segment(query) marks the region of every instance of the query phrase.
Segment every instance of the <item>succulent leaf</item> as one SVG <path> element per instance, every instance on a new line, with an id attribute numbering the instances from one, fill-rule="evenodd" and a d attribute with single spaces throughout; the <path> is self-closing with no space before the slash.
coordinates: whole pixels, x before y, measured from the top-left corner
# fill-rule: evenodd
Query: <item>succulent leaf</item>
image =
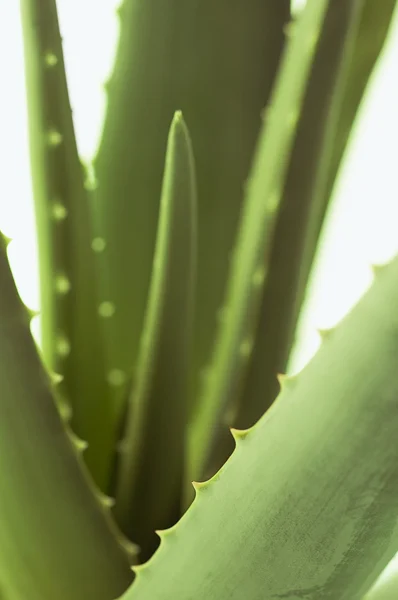
<path id="1" fill-rule="evenodd" d="M 398 379 L 396 365 L 398 346 L 398 257 L 389 264 L 364 297 L 336 328 L 333 335 L 298 376 L 294 387 L 284 389 L 274 404 L 252 429 L 237 437 L 236 449 L 222 469 L 208 482 L 197 490 L 196 499 L 178 524 L 169 531 L 167 539 L 142 570 L 123 600 L 161 600 L 165 598 L 224 600 L 287 598 L 358 600 L 366 593 L 398 549 L 398 447 L 396 433 L 398 425 Z"/>
<path id="2" fill-rule="evenodd" d="M 18 295 L 9 267 L 4 240 L 0 235 L 0 472 L 1 482 L 0 505 L 0 574 L 1 590 L 6 600 L 86 600 L 90 598 L 109 600 L 124 591 L 132 579 L 127 556 L 118 541 L 114 527 L 98 501 L 87 472 L 70 438 L 56 407 L 56 394 L 38 354 L 27 322 L 25 308 Z"/>
<path id="3" fill-rule="evenodd" d="M 251 358 L 241 392 L 233 424 L 237 427 L 247 427 L 255 423 L 271 404 L 277 395 L 278 389 L 275 373 L 285 371 L 292 346 L 297 323 L 327 207 L 331 199 L 330 189 L 325 195 L 325 186 L 330 185 L 329 174 L 334 159 L 334 143 L 339 130 L 344 97 L 349 83 L 350 68 L 355 56 L 355 41 L 363 9 L 363 0 L 336 0 L 330 3 L 320 34 L 318 48 L 309 78 L 285 181 L 280 213 L 278 214 L 261 305 L 260 316 Z M 344 135 L 348 138 L 351 129 L 345 126 Z"/>
<path id="4" fill-rule="evenodd" d="M 191 385 L 190 366 L 192 355 L 192 336 L 196 274 L 196 213 L 197 207 L 194 159 L 190 138 L 181 111 L 176 111 L 171 126 L 168 141 L 157 238 L 147 311 L 144 324 L 136 374 L 126 421 L 126 427 L 119 458 L 115 513 L 124 530 L 140 545 L 142 557 L 147 558 L 156 546 L 155 529 L 168 527 L 175 521 L 180 510 L 187 417 Z"/>
<path id="5" fill-rule="evenodd" d="M 24 44 L 31 168 L 36 217 L 39 257 L 42 346 L 44 361 L 49 369 L 62 375 L 64 379 L 59 391 L 72 409 L 72 426 L 78 435 L 88 441 L 89 445 L 85 459 L 98 485 L 105 490 L 109 481 L 117 421 L 114 408 L 110 403 L 110 387 L 107 381 L 103 352 L 103 344 L 96 288 L 95 255 L 91 246 L 92 233 L 89 214 L 88 193 L 84 186 L 84 171 L 78 155 L 66 80 L 61 39 L 55 0 L 20 0 Z"/>
<path id="6" fill-rule="evenodd" d="M 329 5 L 328 1 L 310 1 L 292 31 L 282 61 L 270 106 L 267 111 L 248 181 L 240 228 L 232 263 L 225 306 L 226 314 L 216 335 L 214 355 L 210 368 L 210 377 L 206 380 L 191 426 L 188 465 L 189 479 L 201 478 L 208 459 L 214 430 L 220 421 L 220 417 L 230 399 L 239 391 L 242 376 L 251 354 L 251 339 L 257 323 L 262 290 L 268 276 L 268 263 L 274 230 L 282 197 L 284 179 L 290 154 L 294 141 L 297 123 L 324 18 Z"/>
<path id="7" fill-rule="evenodd" d="M 253 342 L 253 347 L 239 391 L 229 398 L 230 409 L 228 425 L 236 427 L 248 427 L 256 422 L 272 403 L 278 392 L 278 382 L 275 374 L 286 370 L 298 319 L 327 206 L 332 197 L 324 194 L 325 185 L 329 185 L 329 175 L 344 96 L 347 88 L 349 71 L 354 57 L 354 43 L 361 18 L 364 4 L 362 0 L 340 0 L 329 5 L 319 38 L 319 43 L 309 78 L 285 181 L 280 210 L 277 218 L 259 312 L 259 319 Z M 212 474 L 222 465 L 233 450 L 233 444 L 227 428 L 223 422 L 215 439 L 206 474 Z M 294 30 L 295 24 L 291 23 L 289 36 Z M 343 133 L 348 137 L 350 128 L 346 128 Z"/>
<path id="8" fill-rule="evenodd" d="M 135 367 L 150 281 L 166 140 L 170 116 L 178 105 L 188 121 L 195 152 L 198 188 L 198 279 L 194 339 L 195 398 L 200 372 L 210 357 L 217 312 L 221 305 L 243 197 L 243 185 L 248 173 L 261 123 L 261 110 L 268 101 L 284 42 L 283 26 L 290 16 L 290 0 L 233 0 L 203 0 L 125 0 L 119 8 L 120 36 L 114 71 L 107 85 L 108 107 L 99 148 L 94 162 L 98 183 L 92 207 L 96 225 L 96 234 L 107 241 L 107 253 L 101 256 L 101 289 L 104 296 L 111 291 L 117 308 L 113 319 L 107 323 L 107 345 L 112 366 L 128 371 Z M 126 278 L 125 270 L 119 267 L 122 256 L 128 256 L 132 277 Z M 125 337 L 126 326 L 131 333 Z"/>

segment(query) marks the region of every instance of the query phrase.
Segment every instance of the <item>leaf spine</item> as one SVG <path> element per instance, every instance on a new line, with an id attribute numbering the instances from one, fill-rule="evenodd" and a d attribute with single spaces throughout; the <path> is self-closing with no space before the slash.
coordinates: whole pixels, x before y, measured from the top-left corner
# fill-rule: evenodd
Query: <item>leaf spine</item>
<path id="1" fill-rule="evenodd" d="M 83 454 L 88 447 L 88 442 L 80 438 L 69 428 L 67 428 L 67 434 L 74 447 L 77 451 L 79 454 Z"/>
<path id="2" fill-rule="evenodd" d="M 209 481 L 201 482 L 191 481 L 192 485 L 196 493 L 198 493 L 202 491 L 204 489 L 208 487 L 209 483 Z"/>
<path id="3" fill-rule="evenodd" d="M 55 386 L 59 385 L 63 380 L 64 378 L 64 376 L 58 373 L 54 372 L 49 372 L 49 376 L 52 384 Z"/>
<path id="4" fill-rule="evenodd" d="M 323 342 L 328 339 L 329 339 L 334 329 L 334 327 L 332 328 L 317 328 L 317 332 Z"/>
<path id="5" fill-rule="evenodd" d="M 29 320 L 31 320 L 36 317 L 40 316 L 41 312 L 38 310 L 32 309 L 26 306 L 25 307 L 26 311 L 28 315 Z"/>
<path id="6" fill-rule="evenodd" d="M 371 264 L 370 266 L 372 273 L 375 278 L 379 276 L 385 269 L 389 264 L 390 262 L 389 260 L 388 262 L 375 264 L 376 263 Z"/>
<path id="7" fill-rule="evenodd" d="M 96 492 L 97 496 L 99 499 L 102 506 L 106 509 L 110 509 L 114 507 L 115 503 L 115 499 L 97 490 Z"/>
<path id="8" fill-rule="evenodd" d="M 5 249 L 7 249 L 9 245 L 12 241 L 12 238 L 11 238 L 7 236 L 3 233 L 1 233 L 2 238 L 4 243 Z"/>
<path id="9" fill-rule="evenodd" d="M 251 428 L 246 429 L 242 429 L 230 428 L 230 431 L 236 443 L 246 438 L 251 429 Z"/>
<path id="10" fill-rule="evenodd" d="M 278 373 L 276 376 L 280 386 L 281 390 L 289 389 L 295 384 L 296 380 L 296 376 L 290 376 L 286 374 Z"/>

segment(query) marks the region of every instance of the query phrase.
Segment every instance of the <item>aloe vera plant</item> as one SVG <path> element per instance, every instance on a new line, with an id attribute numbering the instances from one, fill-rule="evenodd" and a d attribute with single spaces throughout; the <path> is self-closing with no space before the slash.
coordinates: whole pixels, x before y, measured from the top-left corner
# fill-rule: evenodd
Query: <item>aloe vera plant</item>
<path id="1" fill-rule="evenodd" d="M 30 333 L 31 312 L 21 303 L 7 259 L 7 238 L 0 236 L 0 600 L 268 600 L 274 599 L 382 600 L 381 591 L 370 589 L 398 549 L 398 372 L 398 257 L 374 271 L 373 286 L 334 330 L 322 332 L 323 345 L 308 366 L 294 378 L 285 374 L 323 222 L 355 116 L 393 18 L 396 0 L 310 0 L 294 21 L 288 0 L 124 0 L 119 7 L 120 39 L 112 77 L 106 85 L 108 104 L 100 145 L 91 167 L 83 165 L 77 150 L 55 0 L 20 0 L 24 45 L 30 147 L 40 269 L 42 341 L 37 349 Z"/>

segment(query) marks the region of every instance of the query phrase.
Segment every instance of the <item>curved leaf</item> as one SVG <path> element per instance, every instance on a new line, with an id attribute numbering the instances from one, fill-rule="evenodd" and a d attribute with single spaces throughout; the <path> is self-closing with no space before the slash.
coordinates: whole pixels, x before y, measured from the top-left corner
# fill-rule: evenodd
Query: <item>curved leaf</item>
<path id="1" fill-rule="evenodd" d="M 124 530 L 141 546 L 141 556 L 147 558 L 157 543 L 156 529 L 168 527 L 178 518 L 184 468 L 184 451 L 191 382 L 190 369 L 194 299 L 196 272 L 196 186 L 193 154 L 188 130 L 179 110 L 174 117 L 169 134 L 152 279 L 138 362 L 137 372 L 127 417 L 126 431 L 121 450 L 116 495 L 115 513 Z"/>
<path id="2" fill-rule="evenodd" d="M 108 515 L 95 494 L 81 459 L 72 444 L 56 407 L 56 392 L 52 391 L 49 377 L 41 362 L 29 329 L 29 315 L 18 295 L 7 260 L 6 243 L 0 234 L 0 513 L 0 578 L 2 592 L 6 600 L 86 600 L 91 597 L 100 600 L 112 600 L 126 589 L 132 578 L 127 555 L 118 540 Z"/>
<path id="3" fill-rule="evenodd" d="M 161 547 L 146 564 L 136 569 L 137 579 L 122 600 L 161 600 L 165 598 L 223 600 L 300 599 L 360 600 L 398 550 L 398 440 L 398 372 L 396 366 L 398 347 L 398 257 L 378 272 L 373 286 L 352 311 L 329 335 L 312 361 L 298 376 L 283 380 L 280 396 L 258 423 L 250 430 L 233 432 L 237 448 L 225 465 L 209 482 L 196 484 L 197 498 L 177 525 L 161 534 Z"/>

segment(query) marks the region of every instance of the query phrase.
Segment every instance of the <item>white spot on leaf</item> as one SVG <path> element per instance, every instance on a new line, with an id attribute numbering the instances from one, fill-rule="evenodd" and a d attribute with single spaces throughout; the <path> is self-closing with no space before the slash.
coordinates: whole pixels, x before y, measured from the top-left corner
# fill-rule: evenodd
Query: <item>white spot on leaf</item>
<path id="1" fill-rule="evenodd" d="M 60 294 L 65 294 L 69 292 L 71 288 L 71 285 L 69 279 L 64 275 L 60 275 L 55 278 L 55 285 L 56 291 Z"/>
<path id="2" fill-rule="evenodd" d="M 52 214 L 53 218 L 57 221 L 61 221 L 65 219 L 67 216 L 68 212 L 65 206 L 60 203 L 61 202 L 57 202 L 53 204 L 52 210 Z"/>
<path id="3" fill-rule="evenodd" d="M 115 368 L 109 371 L 107 376 L 107 380 L 110 385 L 115 387 L 120 386 L 124 384 L 126 380 L 126 375 L 124 371 Z"/>
<path id="4" fill-rule="evenodd" d="M 115 312 L 115 304 L 109 301 L 105 301 L 100 304 L 98 308 L 98 312 L 101 317 L 108 318 L 113 316 Z"/>
<path id="5" fill-rule="evenodd" d="M 53 129 L 49 131 L 47 136 L 48 144 L 53 147 L 59 146 L 62 142 L 63 141 L 63 137 L 61 133 L 56 130 Z"/>
<path id="6" fill-rule="evenodd" d="M 70 344 L 67 338 L 63 335 L 58 338 L 56 345 L 56 350 L 59 355 L 63 357 L 65 357 L 69 355 L 71 348 L 70 349 Z"/>
<path id="7" fill-rule="evenodd" d="M 97 237 L 92 240 L 92 242 L 91 246 L 94 252 L 99 253 L 100 253 L 104 251 L 106 247 L 106 240 L 100 237 Z"/>
<path id="8" fill-rule="evenodd" d="M 253 345 L 253 340 L 249 339 L 245 339 L 241 344 L 239 348 L 239 353 L 242 358 L 248 358 L 250 355 L 252 351 Z"/>
<path id="9" fill-rule="evenodd" d="M 58 58 L 57 57 L 54 53 L 49 52 L 47 53 L 46 53 L 44 58 L 46 66 L 51 67 L 55 66 L 58 62 Z"/>

